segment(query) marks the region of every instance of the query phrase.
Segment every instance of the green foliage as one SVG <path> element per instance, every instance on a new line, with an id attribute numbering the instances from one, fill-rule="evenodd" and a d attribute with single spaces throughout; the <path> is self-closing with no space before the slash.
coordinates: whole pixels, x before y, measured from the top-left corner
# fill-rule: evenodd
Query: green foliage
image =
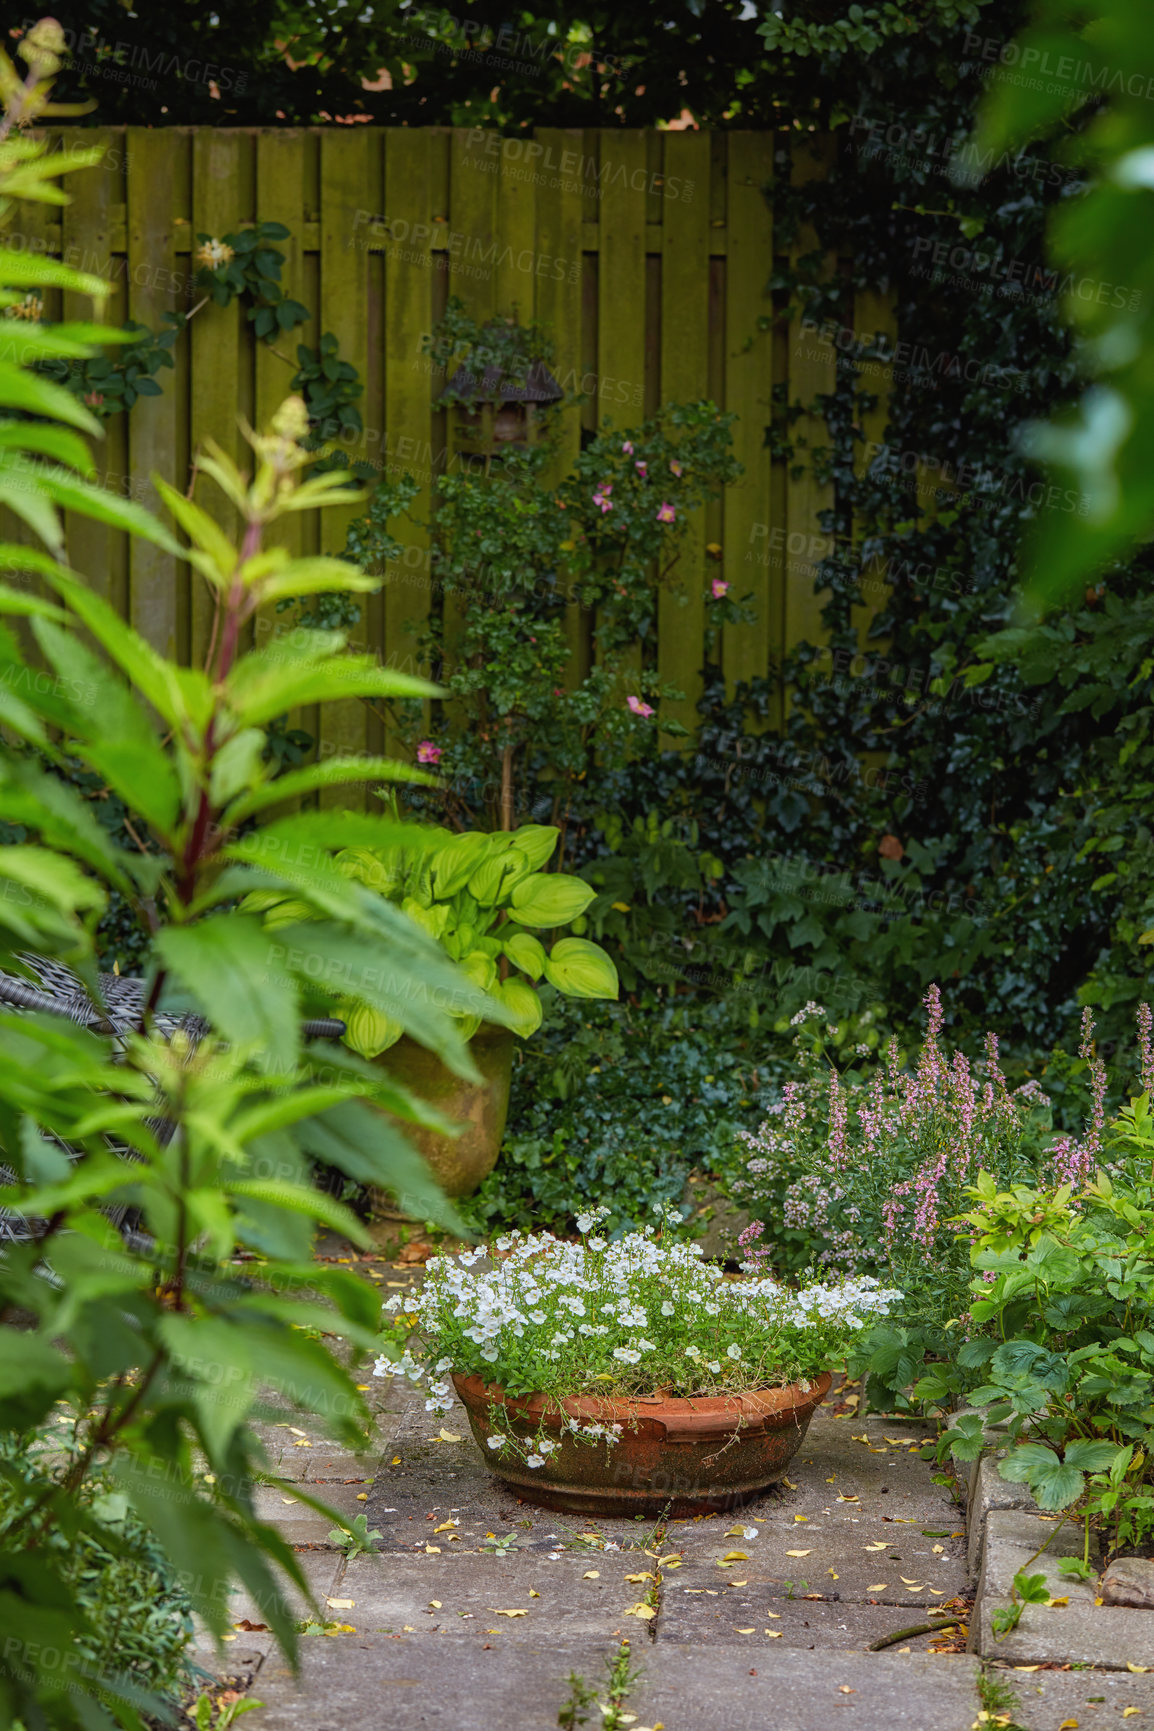
<path id="1" fill-rule="evenodd" d="M 560 927 L 578 920 L 594 893 L 580 878 L 540 869 L 556 850 L 558 830 L 532 824 L 512 832 L 454 834 L 429 827 L 419 832 L 419 846 L 363 847 L 342 850 L 335 862 L 345 877 L 386 898 L 427 934 L 476 986 L 501 1006 L 505 1023 L 523 1039 L 536 1032 L 543 1017 L 537 986 L 544 980 L 563 996 L 585 999 L 616 998 L 619 984 L 611 960 L 598 946 L 583 939 L 561 938 L 547 951 L 533 931 Z M 373 1058 L 399 1040 L 406 1029 L 398 1018 L 359 1006 L 354 1002 L 341 1008 L 348 1022 L 347 1043 L 364 1058 Z M 257 892 L 242 905 L 263 914 L 266 931 L 299 919 L 301 904 L 272 892 Z M 471 1002 L 447 1009 L 463 1039 L 470 1039 L 485 1017 Z"/>
<path id="2" fill-rule="evenodd" d="M 659 588 L 670 583 L 690 513 L 741 472 L 730 451 L 730 420 L 711 403 L 671 405 L 639 428 L 620 432 L 605 424 L 559 486 L 554 477 L 550 430 L 559 411 L 538 411 L 539 435 L 526 446 L 507 445 L 499 459 L 474 457 L 439 480 L 429 526 L 431 583 L 447 605 L 433 609 L 417 640 L 417 663 L 442 680 L 448 700 L 443 720 L 429 728 L 424 710 L 412 706 L 398 719 L 407 739 L 439 753 L 448 783 L 438 811 L 456 827 L 512 828 L 524 816 L 546 816 L 564 831 L 582 780 L 653 753 L 656 743 L 655 706 L 676 693 L 656 676 L 654 650 Z M 456 360 L 475 372 L 496 363 L 516 378 L 546 352 L 540 330 L 497 321 L 480 327 L 453 301 L 430 346 L 435 359 Z M 577 680 L 565 609 L 576 601 L 594 618 L 595 662 L 587 676 Z M 391 556 L 386 515 L 357 526 L 358 543 L 371 569 Z M 683 735 L 685 730 L 673 721 L 659 723 L 667 734 Z"/>
<path id="3" fill-rule="evenodd" d="M 1044 52 L 1054 63 L 1053 75 L 1026 83 L 996 65 L 979 121 L 978 148 L 1017 149 L 1034 140 L 1057 138 L 1060 158 L 1077 162 L 1090 181 L 1082 197 L 1059 206 L 1050 225 L 1049 252 L 1055 266 L 1068 282 L 1065 309 L 1081 340 L 1083 365 L 1092 378 L 1078 405 L 1048 424 L 1028 427 L 1026 449 L 1047 464 L 1056 484 L 1077 486 L 1084 507 L 1070 522 L 1059 522 L 1053 512 L 1039 521 L 1026 551 L 1034 604 L 1061 596 L 1125 556 L 1135 543 L 1147 540 L 1154 517 L 1154 488 L 1150 458 L 1154 445 L 1154 391 L 1149 374 L 1149 357 L 1154 348 L 1154 274 L 1139 235 L 1154 183 L 1154 125 L 1142 80 L 1154 39 L 1149 11 L 1139 0 L 1037 0 L 1012 60 Z"/>
<path id="4" fill-rule="evenodd" d="M 26 838 L 0 846 L 0 964 L 19 970 L 26 949 L 70 963 L 99 1001 L 94 932 L 114 890 L 148 921 L 147 996 L 138 1022 L 105 1036 L 51 1015 L 9 1012 L 0 1017 L 0 1205 L 13 1232 L 0 1259 L 0 1431 L 22 1465 L 19 1498 L 0 1530 L 0 1717 L 50 1727 L 138 1727 L 155 1704 L 130 1676 L 68 1672 L 52 1659 L 91 1640 L 90 1614 L 73 1572 L 90 1536 L 113 1553 L 111 1504 L 86 1503 L 87 1486 L 107 1480 L 121 1516 L 148 1529 L 212 1634 L 227 1629 L 229 1579 L 242 1581 L 290 1656 L 296 1635 L 282 1581 L 308 1588 L 293 1550 L 255 1514 L 252 1485 L 267 1464 L 252 1423 L 269 1388 L 349 1447 L 363 1446 L 370 1418 L 355 1380 L 360 1355 L 374 1346 L 378 1301 L 348 1270 L 314 1268 L 309 1249 L 318 1224 L 363 1240 L 359 1220 L 310 1182 L 313 1159 L 395 1194 L 422 1217 L 455 1223 L 422 1162 L 368 1104 L 426 1123 L 436 1117 L 339 1046 L 305 1046 L 300 1025 L 307 1012 L 350 997 L 391 1013 L 462 1075 L 475 1074 L 456 1026 L 434 1001 L 439 991 L 499 1020 L 505 1015 L 411 920 L 342 874 L 334 857 L 343 847 L 420 846 L 420 834 L 388 818 L 336 811 L 284 813 L 286 797 L 397 773 L 396 766 L 343 758 L 281 776 L 266 728 L 298 703 L 436 693 L 347 649 L 340 633 L 307 631 L 242 652 L 244 626 L 283 596 L 374 588 L 347 560 L 292 557 L 269 536 L 279 518 L 346 498 L 340 476 L 308 475 L 307 406 L 290 397 L 254 445 L 252 479 L 209 443 L 199 469 L 238 512 L 244 535 L 236 548 L 200 502 L 153 478 L 188 547 L 146 513 L 25 454 L 54 431 L 99 429 L 71 394 L 30 371 L 45 354 L 83 343 L 53 326 L 0 368 L 0 400 L 42 419 L 5 423 L 0 490 L 56 551 L 61 505 L 140 534 L 182 557 L 208 585 L 218 607 L 211 662 L 203 672 L 168 662 L 71 569 L 31 546 L 0 548 L 6 574 L 34 573 L 41 590 L 0 583 L 0 681 L 5 739 L 0 755 L 0 821 Z M 48 197 L 58 165 L 35 139 L 0 136 L 0 195 L 31 185 Z M 97 819 L 75 784 L 74 767 L 106 786 L 147 846 L 127 847 Z M 253 916 L 224 912 L 256 888 L 293 894 L 303 912 L 272 939 Z M 66 1459 L 32 1458 L 27 1444 L 60 1402 L 70 1418 Z M 0 281 L 29 284 L 35 266 L 76 292 L 96 292 L 90 280 L 4 251 Z M 8 104 L 8 126 L 40 89 L 35 66 Z M 346 1343 L 342 1360 L 323 1345 L 322 1332 Z M 66 460 L 89 472 L 83 450 Z"/>
<path id="5" fill-rule="evenodd" d="M 356 1516 L 349 1525 L 335 1526 L 327 1535 L 326 1542 L 337 1546 L 350 1561 L 362 1555 L 375 1554 L 376 1544 L 382 1536 L 378 1529 L 369 1530 L 367 1526 L 367 1514 L 361 1513 Z"/>
<path id="6" fill-rule="evenodd" d="M 763 1115 L 776 1074 L 774 1060 L 742 1000 L 706 1004 L 690 998 L 655 1005 L 567 1002 L 545 993 L 546 1020 L 538 1035 L 517 1054 L 501 1161 L 476 1194 L 460 1206 L 480 1232 L 502 1228 L 571 1230 L 576 1216 L 595 1205 L 610 1206 L 609 1231 L 642 1224 L 654 1203 L 678 1203 L 693 1169 L 710 1172 L 726 1166 L 738 1127 L 752 1127 Z"/>
<path id="7" fill-rule="evenodd" d="M 77 1489 L 70 1528 L 33 1509 L 45 1485 L 65 1470 L 73 1429 L 66 1423 L 30 1431 L 20 1438 L 10 1431 L 0 1437 L 0 1538 L 11 1524 L 23 1522 L 24 1544 L 30 1549 L 42 1548 L 83 1619 L 76 1643 L 76 1662 L 87 1674 L 146 1692 L 175 1707 L 188 1684 L 193 1630 L 190 1601 L 169 1560 L 107 1474 L 94 1473 Z"/>
<path id="8" fill-rule="evenodd" d="M 247 302 L 246 315 L 257 337 L 267 342 L 307 321 L 308 309 L 286 295 L 280 280 L 285 256 L 271 243 L 290 238 L 290 230 L 280 223 L 259 222 L 238 232 L 226 234 L 220 239 L 205 233 L 198 233 L 200 269 L 197 274 L 197 284 L 206 289 L 214 304 L 223 307 L 240 298 Z"/>
<path id="9" fill-rule="evenodd" d="M 1150 1181 L 1154 1136 L 1146 1097 L 1115 1126 L 1109 1160 L 1091 1184 L 1045 1190 L 1020 1186 L 1004 1192 L 986 1175 L 973 1188 L 974 1207 L 964 1216 L 973 1234 L 974 1277 L 969 1315 L 976 1332 L 956 1353 L 961 1385 L 970 1403 L 986 1412 L 961 1416 L 942 1438 L 941 1451 L 972 1459 L 982 1445 L 985 1424 L 1005 1424 L 1012 1448 L 998 1468 L 1004 1479 L 1026 1483 L 1041 1507 L 1055 1511 L 1080 1506 L 1109 1532 L 1114 1547 L 1145 1543 L 1154 1529 L 1154 1490 L 1149 1479 L 1154 1433 L 1154 1316 L 1151 1305 L 1154 1252 L 1154 1190 Z"/>

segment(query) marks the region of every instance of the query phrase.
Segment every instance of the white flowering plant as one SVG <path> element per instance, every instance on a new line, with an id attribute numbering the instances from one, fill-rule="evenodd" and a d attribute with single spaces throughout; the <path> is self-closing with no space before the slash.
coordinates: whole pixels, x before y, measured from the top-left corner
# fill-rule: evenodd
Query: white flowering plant
<path id="1" fill-rule="evenodd" d="M 640 1395 L 711 1396 L 810 1382 L 842 1359 L 852 1338 L 902 1297 L 869 1277 L 790 1290 L 746 1265 L 744 1278 L 732 1278 L 704 1259 L 700 1247 L 670 1236 L 668 1229 L 681 1215 L 668 1209 L 661 1237 L 652 1225 L 609 1243 L 594 1230 L 610 1211 L 601 1207 L 579 1217 L 580 1242 L 511 1233 L 484 1247 L 429 1262 L 421 1291 L 385 1301 L 395 1330 L 414 1335 L 399 1358 L 380 1357 L 375 1374 L 428 1380 L 427 1410 L 444 1414 L 452 1399 L 450 1375 L 477 1375 L 511 1395 L 544 1394 L 556 1410 L 567 1399 L 584 1395 L 626 1400 Z M 509 1433 L 490 1439 L 490 1448 L 512 1447 L 535 1467 L 556 1445 L 541 1436 L 527 1446 Z M 576 1425 L 567 1426 L 590 1441 L 612 1440 L 614 1425 Z"/>

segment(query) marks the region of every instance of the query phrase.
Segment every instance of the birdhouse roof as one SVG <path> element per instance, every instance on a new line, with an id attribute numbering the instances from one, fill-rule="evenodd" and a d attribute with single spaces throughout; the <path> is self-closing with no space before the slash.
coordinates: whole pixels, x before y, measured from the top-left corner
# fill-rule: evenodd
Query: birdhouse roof
<path id="1" fill-rule="evenodd" d="M 487 368 L 479 379 L 464 366 L 459 367 L 445 387 L 441 398 L 464 398 L 472 401 L 549 403 L 559 401 L 563 395 L 561 388 L 544 363 L 537 361 L 529 368 L 522 383 L 505 376 L 498 366 Z"/>

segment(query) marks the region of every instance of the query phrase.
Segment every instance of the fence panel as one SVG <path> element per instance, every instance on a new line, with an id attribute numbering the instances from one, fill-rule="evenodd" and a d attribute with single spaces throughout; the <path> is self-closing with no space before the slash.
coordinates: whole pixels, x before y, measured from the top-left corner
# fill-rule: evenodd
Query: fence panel
<path id="1" fill-rule="evenodd" d="M 451 293 L 476 312 L 550 323 L 562 386 L 592 396 L 582 416 L 570 414 L 563 449 L 571 461 L 585 427 L 634 425 L 661 402 L 713 394 L 736 415 L 735 446 L 746 473 L 708 520 L 722 554 L 706 555 L 706 512 L 692 524 L 677 569 L 687 597 L 661 596 L 655 658 L 659 671 L 688 694 L 670 713 L 692 727 L 703 654 L 706 589 L 721 574 L 736 599 L 752 592 L 756 621 L 725 632 L 721 657 L 728 684 L 772 672 L 783 647 L 822 634 L 814 581 L 832 489 L 809 472 L 793 475 L 767 444 L 775 383 L 802 413 L 793 431 L 810 450 L 828 439 L 813 399 L 834 384 L 834 352 L 794 323 L 785 339 L 758 325 L 773 312 L 766 290 L 775 263 L 772 215 L 762 193 L 773 173 L 775 134 L 542 130 L 514 139 L 478 129 L 361 129 L 56 131 L 64 149 L 99 137 L 108 147 L 107 164 L 72 181 L 75 202 L 61 214 L 32 212 L 17 241 L 107 273 L 117 287 L 107 315 L 159 325 L 163 310 L 194 307 L 197 232 L 222 233 L 259 220 L 284 222 L 285 288 L 313 314 L 302 330 L 265 346 L 236 308 L 203 307 L 176 346 L 176 372 L 161 372 L 162 393 L 111 424 L 101 467 L 113 484 L 147 498 L 154 469 L 186 488 L 197 446 L 207 435 L 236 450 L 238 410 L 266 418 L 291 381 L 298 339 L 313 345 L 329 330 L 365 377 L 365 432 L 348 447 L 391 476 L 410 470 L 421 483 L 420 516 L 447 461 L 440 379 L 421 346 Z M 76 521 L 70 527 L 73 560 L 159 647 L 203 660 L 212 616 L 200 582 L 156 550 Z M 413 626 L 429 614 L 427 533 L 405 525 L 403 553 L 357 634 L 393 665 L 413 666 Z M 362 750 L 380 742 L 382 720 L 352 703 L 334 717 L 322 750 Z M 319 531 L 291 521 L 293 545 L 340 552 L 348 513 L 328 512 Z M 794 136 L 794 179 L 826 173 L 833 142 Z M 578 673 L 588 664 L 590 625 L 574 608 L 568 627 Z M 885 403 L 870 414 L 874 430 L 884 425 Z"/>

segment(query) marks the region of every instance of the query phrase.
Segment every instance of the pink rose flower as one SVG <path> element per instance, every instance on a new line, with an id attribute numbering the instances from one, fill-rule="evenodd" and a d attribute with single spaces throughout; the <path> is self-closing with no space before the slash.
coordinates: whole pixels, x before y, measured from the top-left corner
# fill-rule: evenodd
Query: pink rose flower
<path id="1" fill-rule="evenodd" d="M 643 480 L 647 478 L 647 463 L 642 460 L 637 460 L 634 465 L 635 469 L 639 476 Z"/>
<path id="2" fill-rule="evenodd" d="M 638 695 L 629 695 L 626 699 L 627 706 L 634 714 L 646 718 L 651 717 L 655 712 L 654 708 L 646 703 Z"/>
<path id="3" fill-rule="evenodd" d="M 592 495 L 593 503 L 599 506 L 603 515 L 613 508 L 613 502 L 609 496 L 612 491 L 612 483 L 605 483 Z"/>
<path id="4" fill-rule="evenodd" d="M 729 587 L 728 581 L 720 578 L 714 578 L 712 581 L 712 595 L 714 599 L 719 599 L 727 594 Z"/>
<path id="5" fill-rule="evenodd" d="M 625 441 L 622 446 L 622 453 L 628 456 L 633 454 L 634 446 L 631 441 Z"/>
<path id="6" fill-rule="evenodd" d="M 675 507 L 667 501 L 663 501 L 657 513 L 657 522 L 668 524 L 675 522 L 676 512 Z"/>
<path id="7" fill-rule="evenodd" d="M 419 743 L 417 750 L 417 762 L 423 764 L 437 765 L 443 755 L 443 749 L 430 741 L 424 740 Z"/>
<path id="8" fill-rule="evenodd" d="M 670 472 L 676 477 L 680 477 L 683 472 L 681 463 L 675 459 L 671 459 L 669 464 Z"/>

